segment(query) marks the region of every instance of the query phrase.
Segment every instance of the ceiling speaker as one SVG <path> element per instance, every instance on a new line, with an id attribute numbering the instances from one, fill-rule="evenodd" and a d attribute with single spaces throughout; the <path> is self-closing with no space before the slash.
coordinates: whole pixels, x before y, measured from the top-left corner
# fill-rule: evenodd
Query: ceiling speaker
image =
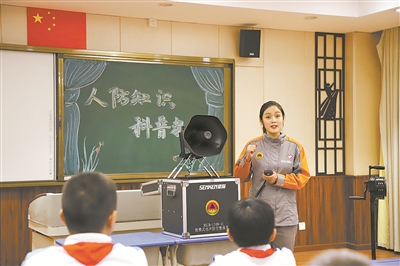
<path id="1" fill-rule="evenodd" d="M 190 150 L 191 153 L 197 156 L 202 157 L 217 155 L 221 152 L 223 148 L 227 138 L 227 133 L 223 125 L 218 118 L 214 116 L 204 115 L 194 115 L 190 120 L 186 127 L 182 128 L 182 135 L 185 147 Z"/>

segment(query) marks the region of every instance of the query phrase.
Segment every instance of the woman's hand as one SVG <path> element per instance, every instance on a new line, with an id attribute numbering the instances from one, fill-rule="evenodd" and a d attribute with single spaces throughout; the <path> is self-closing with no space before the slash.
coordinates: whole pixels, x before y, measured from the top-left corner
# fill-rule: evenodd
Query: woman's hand
<path id="1" fill-rule="evenodd" d="M 252 144 L 247 146 L 245 161 L 248 163 L 250 162 L 253 156 L 258 145 L 259 144 Z"/>
<path id="2" fill-rule="evenodd" d="M 277 182 L 278 176 L 278 174 L 276 172 L 272 171 L 272 175 L 267 175 L 263 174 L 262 177 L 265 181 L 273 185 Z"/>

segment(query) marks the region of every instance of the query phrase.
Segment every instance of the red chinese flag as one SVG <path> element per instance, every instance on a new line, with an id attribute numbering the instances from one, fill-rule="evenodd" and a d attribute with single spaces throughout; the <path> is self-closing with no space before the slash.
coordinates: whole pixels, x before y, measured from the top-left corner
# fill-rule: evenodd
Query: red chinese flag
<path id="1" fill-rule="evenodd" d="M 86 13 L 44 9 L 27 7 L 28 45 L 35 46 L 41 46 L 63 48 L 86 49 Z"/>

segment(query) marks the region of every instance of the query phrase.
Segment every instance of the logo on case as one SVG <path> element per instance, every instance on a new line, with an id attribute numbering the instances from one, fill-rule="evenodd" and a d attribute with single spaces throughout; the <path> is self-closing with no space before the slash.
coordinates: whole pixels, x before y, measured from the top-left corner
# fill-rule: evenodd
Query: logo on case
<path id="1" fill-rule="evenodd" d="M 205 209 L 208 215 L 213 216 L 215 216 L 219 211 L 219 203 L 215 200 L 209 200 L 206 204 Z"/>

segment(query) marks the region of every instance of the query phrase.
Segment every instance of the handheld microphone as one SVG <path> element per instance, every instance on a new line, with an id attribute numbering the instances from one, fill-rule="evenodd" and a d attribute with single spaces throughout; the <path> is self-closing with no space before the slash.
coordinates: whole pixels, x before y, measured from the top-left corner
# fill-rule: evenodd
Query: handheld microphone
<path id="1" fill-rule="evenodd" d="M 264 170 L 264 175 L 265 175 L 269 176 L 273 174 L 272 170 Z"/>
<path id="2" fill-rule="evenodd" d="M 266 180 L 265 179 L 262 185 L 258 191 L 256 192 L 255 197 L 259 197 L 258 196 L 264 188 L 266 184 Z M 265 175 L 269 176 L 273 174 L 272 170 L 264 170 L 264 175 Z"/>

